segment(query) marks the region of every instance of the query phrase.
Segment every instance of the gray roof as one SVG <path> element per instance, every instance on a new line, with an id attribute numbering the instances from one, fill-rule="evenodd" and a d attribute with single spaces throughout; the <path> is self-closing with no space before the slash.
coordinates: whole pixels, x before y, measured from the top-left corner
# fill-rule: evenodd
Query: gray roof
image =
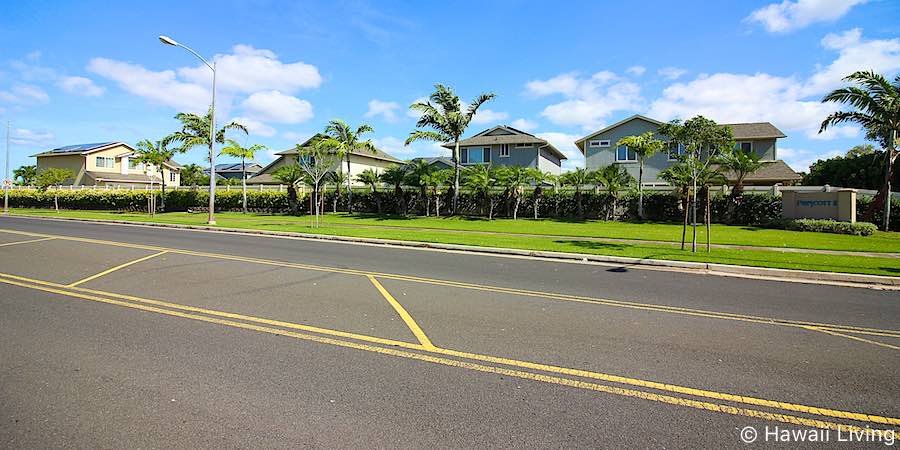
<path id="1" fill-rule="evenodd" d="M 745 123 L 721 124 L 732 129 L 734 139 L 738 140 L 743 139 L 757 139 L 784 138 L 787 136 L 772 124 L 768 122 L 758 122 L 754 123 Z"/>
<path id="2" fill-rule="evenodd" d="M 155 175 L 151 177 L 143 174 L 124 174 L 109 172 L 86 171 L 85 174 L 96 181 L 112 182 L 143 183 L 149 183 L 151 180 L 155 183 L 160 183 L 161 179 Z"/>
<path id="3" fill-rule="evenodd" d="M 69 145 L 32 155 L 32 157 L 43 156 L 53 156 L 73 154 L 85 154 L 115 145 L 121 144 L 131 148 L 131 147 L 122 142 L 104 142 L 100 143 L 81 144 Z"/>
<path id="4" fill-rule="evenodd" d="M 745 182 L 791 182 L 798 181 L 803 178 L 794 171 L 782 160 L 776 160 L 763 162 L 762 168 L 745 177 Z M 724 172 L 724 174 L 731 182 L 735 179 L 734 174 L 730 172 Z M 713 164 L 710 166 L 714 167 L 717 166 Z"/>
<path id="5" fill-rule="evenodd" d="M 369 151 L 355 150 L 350 153 L 354 155 L 387 161 L 397 163 L 403 163 L 403 161 L 377 148 L 374 153 Z M 298 154 L 297 147 L 274 153 L 280 156 Z M 317 134 L 300 145 L 300 147 L 304 147 L 310 144 L 311 141 L 317 137 L 321 136 L 321 134 Z"/>
<path id="6" fill-rule="evenodd" d="M 242 172 L 242 163 L 224 163 L 222 164 L 216 164 L 215 169 L 217 173 L 227 172 Z M 262 167 L 259 163 L 244 163 L 244 171 L 250 173 L 254 173 L 260 170 Z M 203 173 L 208 173 L 210 169 L 205 168 Z"/>
<path id="7" fill-rule="evenodd" d="M 472 146 L 502 144 L 532 144 L 536 145 L 540 148 L 547 148 L 562 160 L 567 159 L 566 156 L 547 141 L 531 134 L 505 125 L 500 125 L 487 129 L 469 138 L 461 140 L 459 146 Z M 486 135 L 490 132 L 497 129 L 503 129 L 514 134 L 500 135 Z M 449 149 L 453 149 L 454 143 L 444 143 L 442 146 Z"/>
<path id="8" fill-rule="evenodd" d="M 444 157 L 418 157 L 410 159 L 410 162 L 413 162 L 421 160 L 426 162 L 429 164 L 442 163 L 447 165 L 453 168 L 453 162 L 450 158 Z"/>
<path id="9" fill-rule="evenodd" d="M 615 128 L 623 124 L 631 121 L 636 119 L 640 119 L 658 125 L 662 125 L 663 122 L 638 114 L 636 114 L 629 117 L 596 131 L 589 134 L 575 141 L 575 145 L 583 152 L 583 148 L 580 144 L 585 141 L 594 136 L 605 132 Z"/>

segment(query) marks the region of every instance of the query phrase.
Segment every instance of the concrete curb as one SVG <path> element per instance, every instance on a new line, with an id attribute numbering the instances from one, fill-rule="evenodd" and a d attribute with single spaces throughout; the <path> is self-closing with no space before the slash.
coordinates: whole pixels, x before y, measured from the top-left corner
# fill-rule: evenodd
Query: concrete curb
<path id="1" fill-rule="evenodd" d="M 745 277 L 820 284 L 841 284 L 860 287 L 900 287 L 900 277 L 769 268 L 711 263 L 705 263 L 650 259 L 571 253 L 448 244 L 385 239 L 339 236 L 310 233 L 234 228 L 200 225 L 175 224 L 121 220 L 24 215 L 11 215 L 15 217 L 107 224 L 119 224 L 190 230 L 210 231 L 268 236 L 302 238 L 309 239 L 413 248 L 447 250 L 486 255 L 507 255 L 545 259 L 618 264 L 629 266 L 644 266 L 687 270 L 714 275 Z"/>

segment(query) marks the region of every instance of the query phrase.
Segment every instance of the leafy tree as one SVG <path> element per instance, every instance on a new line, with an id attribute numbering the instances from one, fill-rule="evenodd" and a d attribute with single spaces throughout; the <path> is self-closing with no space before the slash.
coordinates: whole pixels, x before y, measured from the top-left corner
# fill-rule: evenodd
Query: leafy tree
<path id="1" fill-rule="evenodd" d="M 513 204 L 513 219 L 516 220 L 519 207 L 521 202 L 521 198 L 524 192 L 524 187 L 531 182 L 530 172 L 526 168 L 519 166 L 506 166 L 497 170 L 497 177 L 499 185 L 505 189 L 509 198 Z"/>
<path id="2" fill-rule="evenodd" d="M 367 124 L 362 124 L 354 130 L 353 128 L 341 120 L 336 119 L 329 122 L 325 129 L 324 137 L 320 141 L 321 145 L 337 154 L 339 158 L 345 159 L 347 167 L 347 172 L 348 176 L 344 178 L 347 184 L 348 206 L 348 212 L 353 213 L 352 200 L 351 178 L 349 177 L 351 164 L 351 156 L 353 152 L 365 151 L 374 154 L 378 151 L 371 140 L 361 140 L 363 135 L 374 131 L 373 127 Z"/>
<path id="3" fill-rule="evenodd" d="M 425 217 L 429 216 L 430 204 L 430 197 L 427 192 L 428 186 L 427 187 L 428 176 L 435 170 L 434 167 L 427 162 L 421 159 L 420 159 L 407 164 L 407 177 L 406 184 L 419 187 L 421 196 L 425 201 Z"/>
<path id="4" fill-rule="evenodd" d="M 41 171 L 36 177 L 36 185 L 40 190 L 45 191 L 52 186 L 56 186 L 58 188 L 54 190 L 54 204 L 56 212 L 59 213 L 58 199 L 59 185 L 64 183 L 75 177 L 75 174 L 72 170 L 60 168 L 48 168 Z"/>
<path id="5" fill-rule="evenodd" d="M 883 206 L 884 212 L 882 227 L 885 231 L 889 230 L 891 179 L 893 175 L 893 163 L 897 156 L 896 144 L 895 140 L 900 132 L 900 74 L 891 82 L 883 76 L 872 71 L 858 71 L 844 78 L 844 81 L 855 84 L 854 85 L 836 89 L 824 97 L 822 102 L 833 102 L 846 104 L 851 107 L 852 111 L 838 111 L 828 115 L 822 123 L 819 132 L 823 132 L 828 128 L 846 122 L 854 122 L 862 126 L 866 131 L 866 138 L 880 143 L 885 150 L 887 156 L 884 160 L 885 166 L 882 186 L 877 196 L 865 214 L 866 218 L 871 217 L 876 209 Z"/>
<path id="6" fill-rule="evenodd" d="M 803 185 L 825 185 L 846 187 L 850 188 L 878 190 L 884 182 L 883 178 L 886 152 L 879 150 L 869 153 L 861 153 L 857 152 L 851 153 L 852 149 L 844 156 L 839 156 L 832 158 L 818 160 L 811 165 L 809 173 L 805 174 L 803 180 Z M 900 187 L 900 171 L 895 170 L 891 182 L 892 189 L 895 193 Z"/>
<path id="7" fill-rule="evenodd" d="M 701 175 L 706 172 L 711 161 L 713 161 L 720 150 L 731 149 L 735 145 L 731 129 L 728 127 L 719 125 L 714 121 L 701 116 L 697 116 L 682 123 L 679 119 L 659 126 L 658 132 L 663 135 L 669 136 L 674 145 L 682 144 L 686 152 L 679 159 L 688 167 L 691 176 L 692 192 L 696 192 L 699 184 Z M 697 195 L 692 195 L 691 211 L 692 219 L 692 252 L 696 252 L 697 226 Z"/>
<path id="8" fill-rule="evenodd" d="M 494 207 L 496 206 L 496 196 L 492 195 L 492 191 L 498 186 L 498 172 L 489 164 L 482 164 L 467 169 L 464 180 L 465 185 L 476 195 L 480 195 L 484 201 L 485 212 L 488 216 L 488 220 L 492 220 Z"/>
<path id="9" fill-rule="evenodd" d="M 846 157 L 857 157 L 872 154 L 876 152 L 875 146 L 871 144 L 861 144 L 853 147 L 846 152 Z"/>
<path id="10" fill-rule="evenodd" d="M 166 184 L 166 179 L 164 171 L 165 164 L 170 162 L 178 150 L 168 148 L 166 139 L 155 142 L 145 139 L 136 144 L 137 155 L 136 160 L 153 167 L 162 180 L 161 185 L 162 192 L 161 199 L 161 209 L 165 212 Z"/>
<path id="11" fill-rule="evenodd" d="M 577 214 L 579 218 L 584 218 L 584 214 L 582 194 L 582 187 L 589 184 L 593 181 L 593 177 L 591 173 L 584 168 L 577 168 L 574 170 L 566 173 L 562 175 L 562 184 L 573 186 L 575 189 L 575 195 Z"/>
<path id="12" fill-rule="evenodd" d="M 356 181 L 364 184 L 370 187 L 373 196 L 375 200 L 378 214 L 382 214 L 382 205 L 380 196 L 378 190 L 378 185 L 381 181 L 380 176 L 374 169 L 370 168 L 364 170 L 356 176 Z"/>
<path id="13" fill-rule="evenodd" d="M 464 111 L 461 100 L 452 89 L 441 84 L 437 84 L 428 101 L 414 103 L 409 108 L 422 114 L 416 124 L 416 128 L 430 128 L 432 131 L 418 130 L 412 131 L 404 144 L 408 145 L 417 140 L 424 140 L 448 143 L 453 142 L 452 159 L 454 166 L 453 190 L 451 207 L 454 215 L 458 212 L 458 203 L 460 180 L 460 173 L 459 142 L 461 138 L 480 106 L 496 97 L 493 93 L 484 93 L 475 98 Z"/>
<path id="14" fill-rule="evenodd" d="M 203 117 L 193 113 L 179 113 L 174 117 L 182 124 L 182 129 L 173 133 L 166 138 L 166 144 L 174 143 L 179 145 L 175 150 L 180 153 L 186 152 L 196 146 L 210 147 L 210 125 L 212 118 L 212 108 Z M 225 144 L 225 134 L 227 130 L 233 130 L 248 133 L 247 128 L 242 124 L 232 121 L 216 131 L 215 142 L 221 144 Z M 215 168 L 211 166 L 210 177 L 214 176 Z"/>
<path id="15" fill-rule="evenodd" d="M 29 186 L 34 184 L 37 174 L 36 165 L 23 165 L 13 171 L 14 179 L 17 180 L 21 179 L 21 181 L 16 183 L 25 186 Z"/>
<path id="16" fill-rule="evenodd" d="M 627 146 L 628 149 L 634 151 L 638 159 L 639 166 L 638 183 L 638 190 L 639 194 L 638 203 L 638 217 L 642 220 L 644 219 L 643 204 L 643 173 L 645 160 L 651 157 L 665 147 L 666 143 L 653 137 L 653 132 L 649 131 L 640 135 L 624 137 L 617 142 L 616 146 Z"/>
<path id="17" fill-rule="evenodd" d="M 534 219 L 538 219 L 540 203 L 543 197 L 543 184 L 550 181 L 551 174 L 543 172 L 537 168 L 528 168 L 527 171 L 528 182 L 534 184 L 533 199 L 533 209 Z"/>
<path id="18" fill-rule="evenodd" d="M 440 217 L 440 212 L 441 190 L 446 183 L 451 179 L 453 174 L 451 170 L 447 169 L 429 172 L 421 178 L 429 191 L 429 195 L 435 199 L 435 213 L 437 217 Z M 426 205 L 426 217 L 427 215 L 427 207 Z"/>
<path id="19" fill-rule="evenodd" d="M 208 184 L 208 177 L 203 173 L 203 169 L 199 165 L 191 163 L 193 164 L 188 164 L 182 167 L 181 172 L 181 184 L 187 186 L 200 186 Z"/>
<path id="20" fill-rule="evenodd" d="M 612 164 L 599 169 L 593 173 L 594 180 L 599 184 L 604 186 L 607 192 L 612 198 L 611 208 L 607 212 L 606 220 L 614 220 L 617 208 L 619 193 L 633 181 L 633 178 L 628 174 L 626 169 L 620 165 Z"/>
<path id="21" fill-rule="evenodd" d="M 402 187 L 407 179 L 407 167 L 396 164 L 385 169 L 380 175 L 381 181 L 394 187 L 394 193 L 397 204 L 397 208 L 396 213 L 400 215 L 405 215 L 407 210 L 405 195 Z"/>
<path id="22" fill-rule="evenodd" d="M 241 162 L 242 175 L 241 179 L 242 189 L 242 212 L 246 215 L 247 209 L 246 164 L 246 160 L 254 160 L 256 153 L 266 149 L 265 145 L 257 144 L 246 147 L 241 146 L 238 142 L 232 139 L 226 139 L 226 146 L 222 148 L 220 154 L 226 155 L 231 157 L 240 158 Z"/>
<path id="23" fill-rule="evenodd" d="M 333 198 L 333 213 L 337 213 L 337 206 L 339 197 L 342 195 L 342 188 L 343 184 L 348 182 L 347 177 L 344 172 L 333 171 L 329 177 L 331 181 L 335 186 L 335 194 Z"/>
<path id="24" fill-rule="evenodd" d="M 729 222 L 733 221 L 736 208 L 739 206 L 742 200 L 744 181 L 746 177 L 760 169 L 763 165 L 758 155 L 754 152 L 745 152 L 738 148 L 732 148 L 721 152 L 716 159 L 720 169 L 731 173 L 735 180 L 734 185 L 729 196 L 728 211 L 728 218 Z M 725 180 L 724 176 L 720 178 Z"/>

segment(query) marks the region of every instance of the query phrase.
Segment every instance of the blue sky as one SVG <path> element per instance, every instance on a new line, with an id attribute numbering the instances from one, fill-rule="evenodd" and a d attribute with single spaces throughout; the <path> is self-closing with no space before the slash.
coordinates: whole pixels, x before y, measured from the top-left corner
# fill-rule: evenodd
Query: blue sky
<path id="1" fill-rule="evenodd" d="M 12 167 L 34 163 L 28 154 L 78 142 L 157 140 L 179 127 L 173 116 L 180 111 L 204 111 L 209 101 L 209 71 L 185 50 L 162 45 L 156 36 L 166 34 L 219 62 L 218 118 L 235 118 L 252 128 L 246 142 L 266 144 L 271 150 L 257 157 L 262 164 L 272 160 L 271 153 L 290 147 L 323 128 L 330 118 L 373 125 L 376 145 L 400 158 L 440 154 L 441 148 L 427 143 L 402 146 L 416 119 L 407 110 L 410 103 L 428 95 L 436 82 L 452 86 L 465 101 L 482 92 L 495 92 L 498 98 L 484 106 L 469 134 L 504 122 L 548 139 L 569 156 L 565 169 L 584 164 L 572 140 L 637 112 L 662 120 L 703 114 L 720 122 L 771 121 L 789 136 L 779 143 L 779 156 L 801 172 L 816 158 L 836 155 L 863 141 L 861 132 L 850 125 L 821 136 L 816 133 L 821 119 L 835 107 L 818 102 L 824 93 L 840 85 L 840 78 L 857 69 L 871 69 L 893 76 L 900 70 L 900 1 L 772 0 L 740 2 L 642 2 L 639 9 L 629 2 L 476 1 L 472 2 L 265 2 L 153 2 L 141 7 L 124 2 L 11 2 L 0 16 L 0 120 L 13 122 Z M 183 163 L 203 161 L 203 148 L 175 158 Z"/>

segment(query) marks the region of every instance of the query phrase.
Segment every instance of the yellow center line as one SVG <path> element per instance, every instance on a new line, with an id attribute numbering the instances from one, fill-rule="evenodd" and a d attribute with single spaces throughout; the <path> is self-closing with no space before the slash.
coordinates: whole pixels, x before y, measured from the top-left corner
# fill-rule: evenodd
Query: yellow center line
<path id="1" fill-rule="evenodd" d="M 0 282 L 67 295 L 70 291 L 73 296 L 83 298 L 81 293 L 99 295 L 174 309 L 210 315 L 323 334 L 413 350 L 425 351 L 436 354 L 527 369 L 610 382 L 711 399 L 844 419 L 893 425 L 900 425 L 900 419 L 776 401 L 662 383 L 582 370 L 447 349 L 435 347 L 427 349 L 421 345 L 417 344 L 286 322 L 200 308 L 79 287 L 71 288 L 55 283 L 0 273 Z"/>
<path id="2" fill-rule="evenodd" d="M 66 287 L 74 287 L 96 279 L 111 273 L 130 266 L 162 255 L 169 252 L 165 250 L 135 260 L 124 263 L 88 277 L 69 284 Z"/>
<path id="3" fill-rule="evenodd" d="M 807 329 L 831 335 L 845 338 L 866 343 L 878 346 L 895 350 L 900 350 L 900 347 L 885 343 L 871 340 L 850 335 L 839 333 L 826 328 L 821 328 L 815 327 L 809 326 L 811 327 L 806 327 Z"/>
<path id="4" fill-rule="evenodd" d="M 56 237 L 46 237 L 44 238 L 32 239 L 28 240 L 20 241 L 13 242 L 0 244 L 0 247 L 10 246 L 22 244 L 33 243 L 52 240 L 57 239 Z"/>
<path id="5" fill-rule="evenodd" d="M 437 364 L 482 372 L 600 392 L 702 410 L 792 424 L 879 436 L 886 435 L 894 430 L 882 430 L 783 414 L 762 411 L 647 392 L 523 371 L 490 366 L 419 353 L 300 333 L 257 325 L 176 311 L 150 306 L 131 303 L 75 292 L 6 279 L 0 279 L 4 283 L 82 299 L 171 316 L 310 341 Z M 900 419 L 892 419 L 899 423 Z M 870 418 L 876 416 L 864 416 Z"/>
<path id="6" fill-rule="evenodd" d="M 368 275 L 367 277 L 370 281 L 390 304 L 406 324 L 409 329 L 415 336 L 423 347 L 427 349 L 434 349 L 435 347 L 421 328 L 414 319 L 396 299 L 377 281 L 375 277 Z"/>

